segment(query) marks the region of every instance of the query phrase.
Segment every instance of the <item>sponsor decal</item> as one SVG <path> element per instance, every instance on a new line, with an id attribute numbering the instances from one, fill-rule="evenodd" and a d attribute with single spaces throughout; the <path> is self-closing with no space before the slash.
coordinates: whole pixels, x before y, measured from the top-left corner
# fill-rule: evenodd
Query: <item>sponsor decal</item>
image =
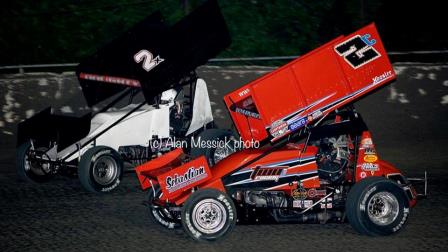
<path id="1" fill-rule="evenodd" d="M 321 110 L 319 110 L 312 113 L 313 114 L 308 115 L 307 119 L 308 121 L 312 121 L 322 116 L 323 114 Z"/>
<path id="2" fill-rule="evenodd" d="M 185 173 L 181 175 L 175 174 L 171 176 L 167 176 L 165 180 L 166 185 L 166 189 L 171 193 L 187 186 L 202 179 L 207 178 L 208 174 L 205 171 L 205 170 L 204 166 L 201 166 L 197 168 L 193 167 L 190 167 Z"/>
<path id="3" fill-rule="evenodd" d="M 332 203 L 321 203 L 320 206 L 322 209 L 327 209 L 332 208 Z"/>
<path id="4" fill-rule="evenodd" d="M 140 82 L 137 80 L 119 77 L 113 76 L 99 75 L 95 74 L 83 73 L 81 72 L 79 76 L 80 79 L 82 79 L 102 82 L 115 84 L 128 86 L 135 87 L 141 87 Z"/>
<path id="5" fill-rule="evenodd" d="M 366 163 L 373 163 L 377 161 L 378 159 L 379 158 L 375 155 L 371 154 L 367 155 L 365 155 L 364 158 L 363 158 Z"/>
<path id="6" fill-rule="evenodd" d="M 296 208 L 308 208 L 312 206 L 313 205 L 313 201 L 311 200 L 293 200 L 293 207 Z"/>
<path id="7" fill-rule="evenodd" d="M 265 181 L 276 181 L 276 183 L 279 179 L 286 171 L 285 167 L 256 167 L 253 171 L 250 177 L 250 179 L 254 180 Z"/>
<path id="8" fill-rule="evenodd" d="M 363 178 L 365 178 L 367 176 L 366 171 L 365 173 L 364 171 L 360 173 L 360 177 Z"/>
<path id="9" fill-rule="evenodd" d="M 237 102 L 238 103 L 233 104 L 230 106 L 230 110 L 243 115 L 254 118 L 259 119 L 261 118 L 259 113 L 251 96 L 250 96 L 246 98 Z"/>
<path id="10" fill-rule="evenodd" d="M 220 194 L 217 199 L 222 202 L 223 202 L 226 207 L 228 211 L 229 216 L 229 220 L 233 220 L 234 219 L 234 215 L 232 207 L 230 203 L 227 199 L 223 194 Z"/>
<path id="11" fill-rule="evenodd" d="M 377 84 L 387 79 L 392 76 L 392 72 L 391 70 L 389 71 L 383 73 L 383 74 L 376 76 L 373 78 L 372 79 L 373 83 L 376 84 Z"/>
<path id="12" fill-rule="evenodd" d="M 203 235 L 197 231 L 193 226 L 191 222 L 191 218 L 189 213 L 186 213 L 185 215 L 185 219 L 186 225 L 188 229 L 196 238 L 199 238 Z"/>
<path id="13" fill-rule="evenodd" d="M 376 150 L 373 148 L 364 148 L 364 154 L 367 155 L 376 155 Z"/>
<path id="14" fill-rule="evenodd" d="M 322 197 L 326 195 L 326 190 L 318 190 L 314 188 L 310 189 L 309 189 L 307 193 L 308 198 Z"/>
<path id="15" fill-rule="evenodd" d="M 165 227 L 169 229 L 173 229 L 174 228 L 174 224 L 176 223 L 172 222 L 169 222 L 161 218 L 159 214 L 156 212 L 160 211 L 156 208 L 152 208 L 152 214 L 155 219 L 161 224 Z"/>
<path id="16" fill-rule="evenodd" d="M 290 123 L 289 124 L 289 129 L 292 131 L 294 131 L 300 128 L 301 128 L 306 125 L 308 121 L 307 122 L 307 117 L 302 117 L 304 118 L 301 118 L 297 120 L 293 121 Z"/>
<path id="17" fill-rule="evenodd" d="M 246 116 L 258 119 L 260 119 L 260 117 L 259 113 L 255 112 L 245 109 L 237 107 L 235 108 L 235 112 L 242 114 Z"/>
<path id="18" fill-rule="evenodd" d="M 325 201 L 320 203 L 320 207 L 323 209 L 326 209 L 333 208 L 332 202 L 332 198 L 330 197 L 328 198 L 326 198 Z"/>
<path id="19" fill-rule="evenodd" d="M 272 136 L 274 137 L 278 137 L 287 133 L 288 129 L 288 125 L 285 121 L 279 120 L 272 123 L 272 124 L 269 131 Z"/>
<path id="20" fill-rule="evenodd" d="M 147 50 L 143 49 L 142 49 L 134 55 L 134 61 L 137 63 L 139 63 L 143 61 L 142 67 L 144 70 L 148 72 L 158 65 L 164 61 L 165 60 L 158 55 L 154 58 L 152 53 Z"/>
<path id="21" fill-rule="evenodd" d="M 238 93 L 239 96 L 242 97 L 250 93 L 250 90 L 247 88 L 243 90 Z"/>
<path id="22" fill-rule="evenodd" d="M 305 111 L 307 111 L 314 107 L 333 96 L 337 93 L 335 92 L 331 94 L 309 105 L 298 110 L 293 113 L 292 117 L 288 119 L 289 122 L 296 121 L 296 119 L 303 117 L 300 115 Z M 324 110 L 320 111 L 323 113 Z M 315 112 L 319 113 L 318 111 Z M 316 115 L 317 117 L 317 114 Z"/>
<path id="23" fill-rule="evenodd" d="M 377 190 L 377 186 L 373 186 L 372 188 L 368 190 L 366 194 L 364 196 L 362 201 L 360 205 L 360 209 L 361 211 L 365 211 L 366 210 L 365 205 L 366 207 L 366 202 L 369 197 L 373 192 Z"/>
<path id="24" fill-rule="evenodd" d="M 356 69 L 376 59 L 382 55 L 372 46 L 376 44 L 376 40 L 371 38 L 371 34 L 365 34 L 364 36 L 356 35 L 350 38 L 335 46 L 334 49 L 339 56 L 343 57 L 346 62 L 353 68 Z"/>
<path id="25" fill-rule="evenodd" d="M 108 192 L 112 190 L 118 186 L 120 182 L 120 180 L 118 177 L 117 179 L 113 185 L 109 187 L 102 188 L 101 191 L 104 192 Z"/>
<path id="26" fill-rule="evenodd" d="M 95 153 L 91 159 L 91 163 L 94 163 L 97 159 L 103 155 L 106 155 L 111 154 L 111 150 L 109 149 L 105 149 L 100 151 L 96 153 Z"/>
<path id="27" fill-rule="evenodd" d="M 292 191 L 292 196 L 294 200 L 303 200 L 307 198 L 307 190 L 306 190 L 303 188 L 297 188 Z"/>
<path id="28" fill-rule="evenodd" d="M 369 34 L 366 34 L 360 38 L 365 42 L 363 43 L 367 44 L 368 46 L 372 46 L 377 42 L 375 41 L 377 40 L 373 39 L 370 40 L 371 35 Z"/>
<path id="29" fill-rule="evenodd" d="M 374 172 L 379 170 L 379 165 L 374 163 L 362 163 L 361 168 L 362 170 L 367 171 Z"/>
<path id="30" fill-rule="evenodd" d="M 408 217 L 409 213 L 409 208 L 404 208 L 403 211 L 403 216 L 400 222 L 401 223 L 397 223 L 399 224 L 393 228 L 393 232 L 395 232 L 401 229 L 405 223 Z"/>
<path id="31" fill-rule="evenodd" d="M 371 138 L 365 138 L 361 140 L 361 144 L 363 148 L 372 148 L 373 142 Z"/>

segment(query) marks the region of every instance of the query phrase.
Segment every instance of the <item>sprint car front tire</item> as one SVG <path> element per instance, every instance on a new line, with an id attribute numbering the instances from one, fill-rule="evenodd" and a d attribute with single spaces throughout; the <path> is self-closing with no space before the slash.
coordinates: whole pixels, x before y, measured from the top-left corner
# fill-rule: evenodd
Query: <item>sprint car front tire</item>
<path id="1" fill-rule="evenodd" d="M 394 234 L 401 230 L 406 224 L 409 214 L 409 202 L 402 188 L 396 183 L 383 177 L 370 177 L 360 181 L 352 187 L 348 194 L 346 204 L 346 215 L 349 222 L 356 231 L 361 234 L 373 236 L 382 236 Z"/>
<path id="2" fill-rule="evenodd" d="M 164 228 L 171 229 L 175 229 L 180 227 L 181 225 L 180 221 L 175 219 L 174 218 L 170 212 L 166 209 L 162 207 L 153 205 L 154 198 L 158 198 L 162 196 L 162 193 L 159 185 L 155 185 L 150 189 L 148 191 L 148 204 L 149 204 L 148 208 L 149 217 L 151 221 L 163 227 Z"/>
<path id="3" fill-rule="evenodd" d="M 50 171 L 45 171 L 41 165 L 28 159 L 31 148 L 31 144 L 29 141 L 20 145 L 17 150 L 16 155 L 16 160 L 17 172 L 19 179 L 25 181 L 30 182 L 41 183 L 46 182 L 52 178 Z"/>
<path id="4" fill-rule="evenodd" d="M 214 241 L 224 237 L 235 227 L 237 218 L 235 205 L 232 200 L 227 194 L 215 189 L 200 189 L 192 194 L 185 203 L 182 209 L 182 224 L 185 231 L 189 236 L 198 241 Z"/>
<path id="5" fill-rule="evenodd" d="M 123 169 L 123 161 L 119 154 L 112 148 L 104 146 L 96 146 L 84 152 L 78 165 L 78 176 L 82 186 L 88 191 L 98 193 L 106 193 L 111 191 L 117 187 L 122 179 Z"/>

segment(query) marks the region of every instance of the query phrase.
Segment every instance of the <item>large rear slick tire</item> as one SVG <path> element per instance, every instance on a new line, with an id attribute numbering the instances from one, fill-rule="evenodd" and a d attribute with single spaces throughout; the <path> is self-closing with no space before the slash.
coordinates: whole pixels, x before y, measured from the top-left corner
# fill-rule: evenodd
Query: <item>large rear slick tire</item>
<path id="1" fill-rule="evenodd" d="M 88 191 L 98 193 L 106 193 L 111 191 L 117 187 L 122 179 L 123 169 L 123 161 L 118 153 L 112 148 L 104 146 L 95 146 L 84 153 L 78 165 L 78 176 L 82 186 Z"/>
<path id="2" fill-rule="evenodd" d="M 409 202 L 402 188 L 396 183 L 383 177 L 369 177 L 359 182 L 353 186 L 349 192 L 346 203 L 346 215 L 349 222 L 356 231 L 362 234 L 373 236 L 382 236 L 394 234 L 401 230 L 406 224 L 409 214 Z"/>

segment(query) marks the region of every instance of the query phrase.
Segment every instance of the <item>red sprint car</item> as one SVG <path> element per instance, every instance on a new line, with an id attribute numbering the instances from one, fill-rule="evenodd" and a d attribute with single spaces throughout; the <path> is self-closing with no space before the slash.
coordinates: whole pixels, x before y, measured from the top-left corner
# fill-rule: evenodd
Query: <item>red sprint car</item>
<path id="1" fill-rule="evenodd" d="M 361 234 L 372 235 L 389 235 L 400 231 L 407 222 L 411 209 L 416 203 L 417 194 L 407 178 L 394 166 L 379 157 L 370 133 L 361 116 L 352 106 L 354 102 L 393 81 L 396 75 L 373 23 L 347 36 L 341 36 L 270 73 L 226 95 L 224 101 L 243 142 L 260 143 L 260 148 L 245 148 L 234 153 L 210 168 L 204 156 L 193 159 L 176 149 L 135 169 L 143 190 L 149 189 L 148 205 L 151 218 L 163 226 L 170 228 L 182 226 L 188 235 L 197 240 L 216 240 L 228 234 L 238 222 L 252 222 L 257 221 L 311 223 L 342 222 L 346 220 Z"/>

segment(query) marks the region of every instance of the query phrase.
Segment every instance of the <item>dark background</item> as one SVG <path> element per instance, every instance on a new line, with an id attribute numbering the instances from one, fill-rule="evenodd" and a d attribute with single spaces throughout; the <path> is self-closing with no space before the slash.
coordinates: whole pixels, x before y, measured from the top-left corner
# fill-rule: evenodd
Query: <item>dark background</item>
<path id="1" fill-rule="evenodd" d="M 218 57 L 228 57 L 300 55 L 341 34 L 347 34 L 371 22 L 376 22 L 380 33 L 388 51 L 431 50 L 443 50 L 448 48 L 448 35 L 446 28 L 444 1 L 366 0 L 325 0 L 317 1 L 295 0 L 220 0 L 219 2 L 233 38 L 233 44 Z M 20 0 L 3 3 L 0 9 L 0 65 L 79 62 L 80 59 L 93 53 L 100 47 L 126 30 L 159 8 L 168 23 L 174 23 L 203 2 L 203 0 L 84 0 L 39 0 Z"/>

